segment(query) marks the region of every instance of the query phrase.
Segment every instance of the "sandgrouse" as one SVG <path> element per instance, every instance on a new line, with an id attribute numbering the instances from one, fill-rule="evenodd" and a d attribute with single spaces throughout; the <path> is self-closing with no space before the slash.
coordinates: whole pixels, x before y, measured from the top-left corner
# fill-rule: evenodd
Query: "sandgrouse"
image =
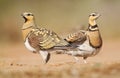
<path id="1" fill-rule="evenodd" d="M 98 26 L 96 22 L 96 21 L 100 15 L 101 14 L 95 13 L 91 13 L 89 16 L 89 25 L 87 30 L 85 31 L 86 30 L 81 30 L 79 31 L 68 35 L 65 39 L 67 41 L 71 44 L 72 47 L 73 45 L 73 49 L 72 49 L 66 53 L 72 55 L 75 57 L 76 61 L 78 61 L 80 60 L 76 57 L 78 56 L 83 57 L 84 61 L 84 63 L 87 63 L 86 60 L 88 57 L 96 55 L 100 50 L 102 46 L 102 40 Z"/>
<path id="2" fill-rule="evenodd" d="M 44 28 L 38 28 L 36 24 L 35 23 L 35 19 L 33 14 L 29 12 L 26 12 L 22 14 L 22 15 L 25 20 L 25 21 L 22 27 L 22 31 L 24 42 L 26 48 L 31 51 L 36 53 L 40 53 L 42 57 L 42 58 L 46 64 L 50 58 L 50 53 L 49 53 L 52 49 L 53 51 L 55 47 L 59 47 L 68 45 L 69 43 L 63 39 L 58 36 L 55 32 L 48 30 Z"/>

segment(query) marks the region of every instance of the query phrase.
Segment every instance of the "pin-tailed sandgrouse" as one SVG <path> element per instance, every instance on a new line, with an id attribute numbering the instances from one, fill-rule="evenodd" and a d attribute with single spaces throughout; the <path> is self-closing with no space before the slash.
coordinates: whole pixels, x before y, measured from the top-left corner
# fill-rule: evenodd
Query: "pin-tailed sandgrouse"
<path id="1" fill-rule="evenodd" d="M 26 12 L 22 14 L 22 15 L 25 20 L 25 21 L 22 28 L 22 32 L 24 40 L 24 43 L 27 49 L 33 52 L 40 53 L 42 57 L 42 59 L 43 59 L 45 63 L 47 63 L 50 57 L 50 53 L 48 53 L 52 50 L 54 50 L 54 47 L 59 47 L 68 45 L 68 42 L 58 36 L 55 32 L 48 30 L 44 28 L 38 28 L 36 24 L 35 23 L 35 19 L 33 14 L 29 12 Z"/>
<path id="2" fill-rule="evenodd" d="M 102 46 L 102 40 L 98 26 L 96 22 L 96 21 L 100 15 L 101 14 L 95 13 L 91 13 L 89 16 L 89 25 L 87 30 L 85 31 L 81 31 L 81 30 L 75 33 L 73 33 L 67 36 L 65 39 L 67 41 L 71 44 L 72 47 L 73 45 L 73 49 L 72 49 L 66 53 L 72 55 L 73 55 L 77 61 L 80 60 L 76 57 L 78 56 L 83 57 L 85 64 L 86 62 L 87 57 L 93 56 L 97 54 L 100 50 Z"/>

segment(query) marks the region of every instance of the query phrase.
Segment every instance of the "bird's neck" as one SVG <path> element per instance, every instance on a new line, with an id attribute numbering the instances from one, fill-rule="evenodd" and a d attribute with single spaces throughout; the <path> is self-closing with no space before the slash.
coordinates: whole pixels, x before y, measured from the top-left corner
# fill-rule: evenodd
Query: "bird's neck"
<path id="1" fill-rule="evenodd" d="M 35 22 L 33 21 L 28 21 L 24 23 L 22 29 L 23 30 L 36 27 Z"/>
<path id="2" fill-rule="evenodd" d="M 28 21 L 24 23 L 22 29 L 22 31 L 24 42 L 25 40 L 28 35 L 32 30 L 32 29 L 37 27 L 36 26 L 34 22 L 35 21 Z"/>
<path id="3" fill-rule="evenodd" d="M 98 31 L 98 29 L 99 31 L 98 26 L 95 20 L 89 20 L 88 32 L 89 31 Z"/>
<path id="4" fill-rule="evenodd" d="M 89 18 L 89 22 L 90 26 L 95 26 L 96 25 L 96 21 L 94 20 L 90 20 Z"/>

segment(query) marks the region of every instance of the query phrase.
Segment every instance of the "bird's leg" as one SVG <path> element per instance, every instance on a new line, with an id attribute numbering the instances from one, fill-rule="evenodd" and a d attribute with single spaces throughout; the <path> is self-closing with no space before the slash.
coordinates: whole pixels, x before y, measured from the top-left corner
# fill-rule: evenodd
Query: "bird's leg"
<path id="1" fill-rule="evenodd" d="M 87 60 L 87 57 L 83 57 L 83 62 L 86 63 L 87 63 L 86 58 Z"/>
<path id="2" fill-rule="evenodd" d="M 81 61 L 77 58 L 79 57 L 74 56 L 74 60 L 75 59 L 77 63 Z"/>
<path id="3" fill-rule="evenodd" d="M 49 61 L 50 57 L 50 53 L 49 53 L 46 51 L 39 51 L 40 55 L 41 53 L 42 58 L 44 61 L 44 63 L 47 63 Z"/>
<path id="4" fill-rule="evenodd" d="M 80 61 L 76 55 L 76 52 L 72 51 L 68 51 L 70 52 L 67 52 L 67 54 L 72 55 L 77 63 L 80 62 Z"/>

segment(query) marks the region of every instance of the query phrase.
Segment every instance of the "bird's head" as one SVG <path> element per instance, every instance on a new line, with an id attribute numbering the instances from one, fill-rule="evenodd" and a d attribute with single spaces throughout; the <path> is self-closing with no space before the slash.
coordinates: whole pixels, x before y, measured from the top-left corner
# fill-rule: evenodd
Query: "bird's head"
<path id="1" fill-rule="evenodd" d="M 92 26 L 96 25 L 96 21 L 101 15 L 95 12 L 93 14 L 92 12 L 89 16 L 89 24 Z"/>
<path id="2" fill-rule="evenodd" d="M 89 20 L 93 20 L 91 21 L 98 19 L 99 16 L 100 18 L 100 14 L 99 14 L 96 12 L 92 13 L 89 15 Z"/>
<path id="3" fill-rule="evenodd" d="M 30 21 L 32 21 L 34 19 L 34 15 L 32 13 L 28 12 L 24 12 L 22 15 L 25 20 L 25 22 Z"/>

